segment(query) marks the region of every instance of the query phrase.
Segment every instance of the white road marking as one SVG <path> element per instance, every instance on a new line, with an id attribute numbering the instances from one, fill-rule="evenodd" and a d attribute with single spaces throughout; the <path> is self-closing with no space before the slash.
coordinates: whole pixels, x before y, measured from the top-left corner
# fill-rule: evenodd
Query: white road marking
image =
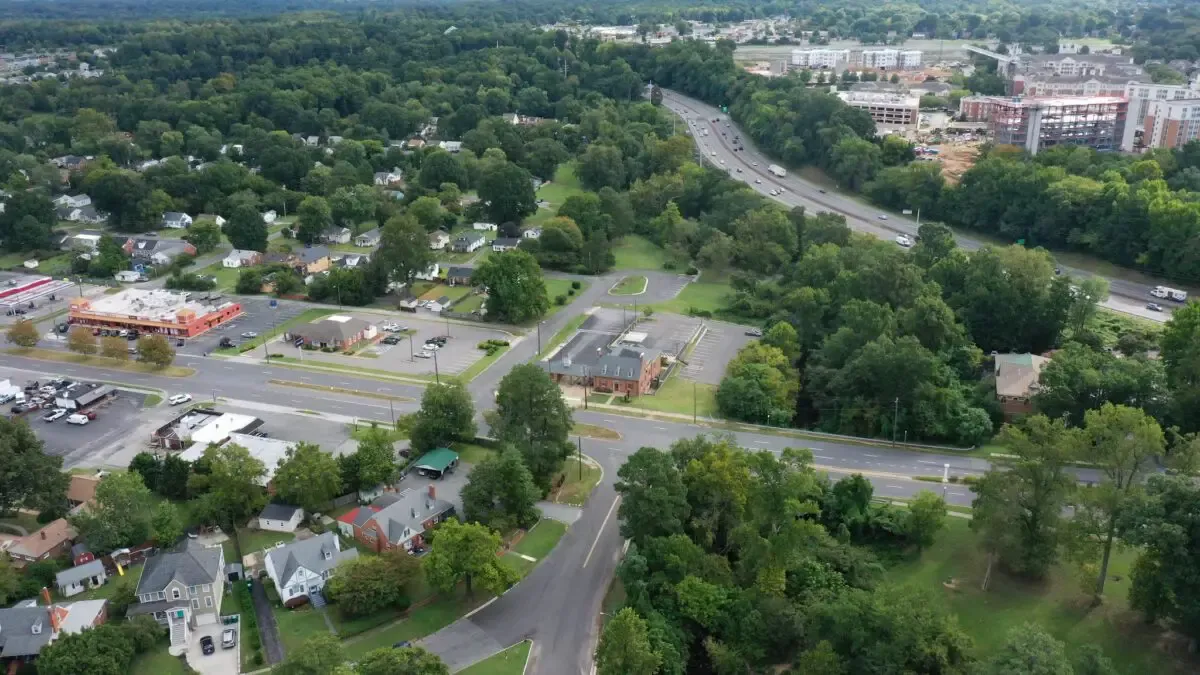
<path id="1" fill-rule="evenodd" d="M 943 466 L 944 462 L 936 462 L 925 460 L 917 460 L 918 463 L 923 464 L 938 466 Z"/>
<path id="2" fill-rule="evenodd" d="M 884 486 L 887 488 L 894 489 L 903 489 L 903 486 L 889 485 Z"/>
<path id="3" fill-rule="evenodd" d="M 765 441 L 752 441 L 753 444 L 763 445 L 767 445 L 769 443 Z"/>
<path id="4" fill-rule="evenodd" d="M 813 455 L 814 458 L 819 459 L 829 460 L 834 459 L 833 457 L 818 455 Z"/>
<path id="5" fill-rule="evenodd" d="M 654 428 L 658 430 L 661 430 L 665 431 L 669 430 L 665 427 L 655 426 Z"/>
<path id="6" fill-rule="evenodd" d="M 600 538 L 603 534 L 607 523 L 616 509 L 620 501 L 621 497 L 618 495 L 615 499 L 599 529 L 595 539 L 581 567 L 581 569 L 587 566 Z"/>
<path id="7" fill-rule="evenodd" d="M 864 453 L 864 456 L 872 458 L 878 458 L 879 456 L 877 455 Z"/>

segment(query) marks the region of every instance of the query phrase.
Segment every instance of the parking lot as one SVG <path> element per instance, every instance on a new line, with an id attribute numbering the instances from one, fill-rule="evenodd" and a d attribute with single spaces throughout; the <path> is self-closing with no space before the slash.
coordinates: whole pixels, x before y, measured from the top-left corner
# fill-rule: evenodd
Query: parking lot
<path id="1" fill-rule="evenodd" d="M 645 276 L 647 280 L 646 288 L 643 293 L 636 295 L 607 295 L 602 301 L 609 303 L 642 305 L 667 301 L 675 298 L 690 281 L 694 280 L 691 276 L 675 274 L 666 272 L 642 271 L 630 272 L 628 276 Z"/>
<path id="2" fill-rule="evenodd" d="M 724 375 L 726 367 L 739 350 L 755 338 L 745 334 L 748 327 L 719 321 L 705 321 L 703 333 L 689 356 L 687 365 L 679 372 L 684 378 L 707 384 L 719 384 Z"/>
<path id="3" fill-rule="evenodd" d="M 312 307 L 307 303 L 285 300 L 278 300 L 274 308 L 270 307 L 271 298 L 263 297 L 243 297 L 235 299 L 242 305 L 244 314 L 195 338 L 186 341 L 185 346 L 178 350 L 184 353 L 200 354 L 218 349 L 221 338 L 228 337 L 237 345 L 244 340 L 239 336 L 243 333 L 252 332 L 261 335 L 269 333 L 273 327 L 292 319 Z"/>
<path id="4" fill-rule="evenodd" d="M 47 454 L 64 457 L 64 465 L 71 466 L 90 455 L 126 438 L 138 425 L 138 417 L 147 395 L 127 390 L 117 390 L 117 394 L 88 408 L 96 413 L 96 418 L 85 425 L 68 424 L 65 416 L 53 422 L 47 422 L 42 419 L 48 410 L 40 409 L 17 415 L 26 419 L 30 427 L 43 442 Z M 12 415 L 12 402 L 2 407 L 3 414 Z M 13 380 L 14 384 L 22 385 L 25 381 Z"/>
<path id="5" fill-rule="evenodd" d="M 280 338 L 272 342 L 270 349 L 286 356 L 313 362 L 327 363 L 407 374 L 433 375 L 435 371 L 435 358 L 422 358 L 420 354 L 426 341 L 437 336 L 449 336 L 444 347 L 436 350 L 436 371 L 441 374 L 454 375 L 464 371 L 486 354 L 476 346 L 481 342 L 488 340 L 510 340 L 511 336 L 503 332 L 479 326 L 433 321 L 411 316 L 397 316 L 389 317 L 368 313 L 342 312 L 343 314 L 363 319 L 377 326 L 391 321 L 408 330 L 395 334 L 401 340 L 395 345 L 384 345 L 381 340 L 391 334 L 381 331 L 381 338 L 375 345 L 361 349 L 354 355 L 300 349 Z"/>

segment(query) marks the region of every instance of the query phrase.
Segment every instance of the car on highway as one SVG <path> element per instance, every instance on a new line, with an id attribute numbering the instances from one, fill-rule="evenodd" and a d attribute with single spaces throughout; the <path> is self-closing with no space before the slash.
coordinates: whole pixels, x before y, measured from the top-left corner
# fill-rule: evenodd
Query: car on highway
<path id="1" fill-rule="evenodd" d="M 744 171 L 739 167 L 735 169 L 737 173 L 741 173 Z"/>
<path id="2" fill-rule="evenodd" d="M 241 337 L 249 339 L 258 337 L 258 335 L 256 332 L 249 331 L 241 333 Z"/>
<path id="3" fill-rule="evenodd" d="M 762 180 L 760 179 L 755 179 L 755 184 L 759 184 L 760 185 L 762 184 Z"/>
<path id="4" fill-rule="evenodd" d="M 822 194 L 827 194 L 827 191 L 824 189 L 819 189 L 818 192 Z"/>
<path id="5" fill-rule="evenodd" d="M 710 154 L 711 156 L 715 156 L 717 155 L 716 151 L 711 151 Z"/>
<path id="6" fill-rule="evenodd" d="M 175 406 L 190 402 L 193 400 L 192 396 L 186 393 L 182 393 L 171 396 L 168 400 L 171 406 Z"/>
<path id="7" fill-rule="evenodd" d="M 45 422 L 53 422 L 67 415 L 67 411 L 61 408 L 57 408 L 42 416 L 42 420 Z"/>
<path id="8" fill-rule="evenodd" d="M 884 221 L 888 220 L 888 216 L 885 214 L 878 214 L 877 219 Z"/>
<path id="9" fill-rule="evenodd" d="M 753 337 L 763 337 L 763 331 L 758 328 L 751 328 L 745 331 L 745 335 Z"/>
<path id="10" fill-rule="evenodd" d="M 752 162 L 752 166 L 754 167 L 758 167 L 758 163 L 756 162 Z"/>
<path id="11" fill-rule="evenodd" d="M 1160 312 L 1164 311 L 1162 306 L 1156 303 L 1149 303 L 1145 306 L 1148 310 L 1156 312 Z"/>
<path id="12" fill-rule="evenodd" d="M 214 639 L 210 636 L 203 636 L 200 640 L 203 655 L 212 655 L 215 651 Z"/>
<path id="13" fill-rule="evenodd" d="M 231 628 L 229 629 L 225 629 L 222 633 L 222 649 L 230 649 L 236 646 L 236 630 Z"/>
<path id="14" fill-rule="evenodd" d="M 777 196 L 779 193 L 779 191 L 775 189 L 771 189 L 769 193 L 772 196 Z"/>
<path id="15" fill-rule="evenodd" d="M 900 234 L 895 237 L 895 242 L 902 247 L 907 248 L 913 246 L 913 242 L 908 236 L 903 234 Z"/>

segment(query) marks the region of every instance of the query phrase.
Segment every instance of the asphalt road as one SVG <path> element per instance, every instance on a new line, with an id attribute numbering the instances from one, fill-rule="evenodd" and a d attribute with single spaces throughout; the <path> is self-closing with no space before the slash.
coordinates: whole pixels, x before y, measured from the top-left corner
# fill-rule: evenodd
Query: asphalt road
<path id="1" fill-rule="evenodd" d="M 898 234 L 917 235 L 917 221 L 901 215 L 888 212 L 802 178 L 792 173 L 782 178 L 770 174 L 766 168 L 775 161 L 759 151 L 727 114 L 714 107 L 672 91 L 664 90 L 663 104 L 693 125 L 693 136 L 702 156 L 713 165 L 730 172 L 731 177 L 745 181 L 757 191 L 788 206 L 803 206 L 810 212 L 828 211 L 843 214 L 852 229 L 890 240 Z M 1104 277 L 1110 284 L 1110 296 L 1102 305 L 1114 310 L 1161 322 L 1168 319 L 1172 310 L 1169 302 L 1156 300 L 1148 295 L 1149 285 L 1132 282 L 1127 279 Z M 955 237 L 959 246 L 972 251 L 985 245 L 984 241 L 956 231 Z M 1101 275 L 1059 264 L 1064 273 L 1076 278 L 1084 278 Z M 1152 300 L 1164 306 L 1164 312 L 1152 312 L 1144 306 Z M 740 136 L 744 151 L 734 151 L 734 136 Z M 773 188 L 783 188 L 785 192 L 773 197 L 768 192 Z M 696 129 L 709 129 L 709 136 L 700 135 Z M 880 220 L 879 215 L 887 215 L 887 220 Z"/>

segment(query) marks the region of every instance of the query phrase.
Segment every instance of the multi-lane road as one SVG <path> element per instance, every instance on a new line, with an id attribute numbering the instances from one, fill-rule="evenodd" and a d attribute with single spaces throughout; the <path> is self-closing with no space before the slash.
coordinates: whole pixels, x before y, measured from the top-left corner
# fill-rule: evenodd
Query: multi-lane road
<path id="1" fill-rule="evenodd" d="M 663 104 L 691 124 L 698 149 L 706 161 L 730 173 L 731 177 L 745 181 L 760 193 L 790 207 L 801 206 L 811 212 L 827 211 L 842 214 L 851 228 L 890 240 L 900 233 L 915 237 L 918 227 L 916 221 L 905 216 L 887 212 L 829 187 L 820 186 L 791 173 L 782 178 L 770 174 L 766 168 L 775 161 L 759 151 L 727 114 L 714 107 L 672 91 L 664 90 Z M 1156 300 L 1148 295 L 1149 285 L 1113 277 L 1103 277 L 1109 282 L 1110 296 L 1101 305 L 1114 310 L 1157 321 L 1165 321 L 1170 315 L 1170 302 Z M 957 245 L 969 250 L 980 248 L 986 242 L 955 231 Z M 1098 275 L 1091 272 L 1060 264 L 1062 272 L 1078 279 Z M 1156 312 L 1146 309 L 1146 304 L 1152 301 L 1160 303 L 1166 311 Z M 708 136 L 694 134 L 697 129 L 708 129 Z M 783 187 L 783 192 L 773 196 L 769 191 Z M 740 152 L 733 149 L 739 146 L 745 147 Z M 880 219 L 879 215 L 887 215 L 887 220 Z"/>

